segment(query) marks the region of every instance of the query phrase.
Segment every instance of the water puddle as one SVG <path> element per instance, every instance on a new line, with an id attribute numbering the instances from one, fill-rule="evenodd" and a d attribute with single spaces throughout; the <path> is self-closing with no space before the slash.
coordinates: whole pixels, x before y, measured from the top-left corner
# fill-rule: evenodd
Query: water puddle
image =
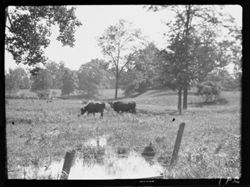
<path id="1" fill-rule="evenodd" d="M 151 156 L 145 157 L 147 156 L 142 157 L 141 154 L 133 151 L 129 151 L 128 149 L 122 148 L 116 150 L 107 144 L 107 140 L 108 136 L 102 136 L 96 139 L 92 138 L 85 142 L 81 150 L 76 152 L 74 164 L 71 168 L 68 178 L 69 179 L 128 179 L 145 178 L 159 176 L 163 173 L 164 167 L 157 160 L 157 158 Z M 37 168 L 33 167 L 29 167 L 21 168 L 26 171 L 21 178 L 32 179 L 59 179 L 61 173 L 64 160 L 58 161 L 54 161 L 47 167 Z"/>
<path id="2" fill-rule="evenodd" d="M 83 144 L 86 146 L 91 146 L 95 147 L 99 146 L 103 147 L 107 145 L 107 140 L 108 136 L 106 135 L 107 136 L 103 136 L 96 138 L 92 138 L 88 140 L 88 141 Z"/>
<path id="3" fill-rule="evenodd" d="M 114 156 L 115 155 L 111 156 L 104 157 L 104 164 L 95 164 L 91 166 L 86 165 L 82 164 L 82 160 L 78 159 L 79 160 L 76 160 L 74 165 L 71 169 L 71 171 L 69 175 L 69 179 L 125 179 L 142 178 L 156 176 L 160 175 L 163 170 L 162 166 L 158 165 L 160 164 L 151 165 L 144 160 L 146 159 L 143 158 L 138 154 L 134 152 L 130 152 L 127 158 L 125 157 L 121 158 Z"/>

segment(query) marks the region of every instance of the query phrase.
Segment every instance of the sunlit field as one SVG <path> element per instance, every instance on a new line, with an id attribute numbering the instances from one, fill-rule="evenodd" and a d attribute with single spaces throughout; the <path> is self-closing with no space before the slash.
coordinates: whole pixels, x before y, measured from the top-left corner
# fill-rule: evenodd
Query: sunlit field
<path id="1" fill-rule="evenodd" d="M 56 99 L 49 104 L 44 100 L 20 99 L 8 99 L 6 106 L 6 123 L 8 170 L 8 177 L 12 179 L 20 178 L 35 179 L 57 179 L 61 171 L 65 153 L 70 150 L 77 150 L 77 158 L 68 179 L 81 179 L 92 178 L 95 172 L 100 171 L 94 176 L 101 178 L 133 178 L 154 176 L 162 172 L 165 178 L 213 178 L 240 177 L 240 143 L 241 95 L 240 91 L 230 92 L 222 92 L 218 103 L 211 105 L 203 105 L 201 98 L 190 92 L 188 99 L 188 109 L 178 116 L 177 107 L 177 94 L 171 91 L 161 90 L 151 90 L 137 97 L 120 99 L 126 101 L 136 101 L 137 114 L 128 113 L 118 114 L 113 111 L 107 106 L 102 119 L 99 114 L 79 117 L 80 109 L 83 105 L 79 99 Z M 172 170 L 168 169 L 178 129 L 181 122 L 186 122 L 177 163 Z M 100 149 L 105 151 L 106 157 L 99 162 L 88 155 L 95 155 L 97 149 L 85 143 L 97 137 L 105 137 L 105 142 Z M 155 164 L 150 164 L 143 160 L 140 156 L 144 149 L 151 141 L 156 151 Z M 114 90 L 101 90 L 99 97 L 106 100 L 114 97 Z M 116 158 L 115 153 L 120 149 L 124 149 L 129 155 L 122 161 Z M 127 169 L 131 166 L 134 173 Z M 84 160 L 88 165 L 82 165 Z M 120 89 L 119 96 L 123 97 Z M 86 170 L 90 172 L 86 177 Z M 143 167 L 146 174 L 143 176 Z M 92 160 L 96 162 L 91 165 Z"/>

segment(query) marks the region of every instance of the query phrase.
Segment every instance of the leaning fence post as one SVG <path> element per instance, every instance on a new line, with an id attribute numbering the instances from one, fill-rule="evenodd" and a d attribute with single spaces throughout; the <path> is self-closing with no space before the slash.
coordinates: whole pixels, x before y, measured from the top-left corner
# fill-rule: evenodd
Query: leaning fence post
<path id="1" fill-rule="evenodd" d="M 75 154 L 75 150 L 71 150 L 73 151 L 66 152 L 64 160 L 64 162 L 61 174 L 60 179 L 66 179 L 67 181 L 68 177 L 68 176 L 70 172 L 71 167 L 74 161 Z"/>
<path id="2" fill-rule="evenodd" d="M 170 167 L 174 165 L 175 165 L 176 162 L 178 157 L 178 154 L 180 146 L 183 133 L 185 125 L 185 123 L 181 123 L 179 126 L 179 128 L 175 143 L 173 152 L 170 164 Z"/>

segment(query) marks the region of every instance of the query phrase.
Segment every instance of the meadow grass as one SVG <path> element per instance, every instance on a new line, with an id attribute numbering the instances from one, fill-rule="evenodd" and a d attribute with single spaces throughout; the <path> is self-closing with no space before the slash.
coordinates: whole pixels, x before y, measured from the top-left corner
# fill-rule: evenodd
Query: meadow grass
<path id="1" fill-rule="evenodd" d="M 159 157 L 171 158 L 172 153 L 178 129 L 181 122 L 185 122 L 186 124 L 179 153 L 179 158 L 176 166 L 171 170 L 166 170 L 164 174 L 165 178 L 202 178 L 235 177 L 240 176 L 240 98 L 241 92 L 222 92 L 220 97 L 228 101 L 224 104 L 206 105 L 196 105 L 201 102 L 201 98 L 191 93 L 188 98 L 189 105 L 187 111 L 184 111 L 183 115 L 178 115 L 176 111 L 177 101 L 177 96 L 176 92 L 151 90 L 135 98 L 125 98 L 121 100 L 136 100 L 137 108 L 137 114 L 117 114 L 112 111 L 105 111 L 102 120 L 100 114 L 77 117 L 80 111 L 82 105 L 80 100 L 63 100 L 57 99 L 51 103 L 47 103 L 43 100 L 35 100 L 9 99 L 6 105 L 6 125 L 8 168 L 10 178 L 18 178 L 16 170 L 17 166 L 38 165 L 43 165 L 51 160 L 61 160 L 64 156 L 66 151 L 79 147 L 90 138 L 96 137 L 96 130 L 98 127 L 99 135 L 109 135 L 108 142 L 113 148 L 125 147 L 140 153 L 151 141 L 156 150 L 156 156 Z M 108 98 L 113 97 L 114 90 L 103 90 L 101 98 Z M 169 163 L 170 159 L 165 162 Z"/>

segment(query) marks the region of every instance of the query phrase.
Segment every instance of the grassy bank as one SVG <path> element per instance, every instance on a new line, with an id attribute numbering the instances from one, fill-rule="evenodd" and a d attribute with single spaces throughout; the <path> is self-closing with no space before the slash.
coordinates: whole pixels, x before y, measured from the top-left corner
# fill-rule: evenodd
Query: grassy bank
<path id="1" fill-rule="evenodd" d="M 171 172 L 166 171 L 166 177 L 182 178 L 233 177 L 240 176 L 240 140 L 238 137 L 240 134 L 240 92 L 222 92 L 221 97 L 226 101 L 222 104 L 210 105 L 202 105 L 200 98 L 191 93 L 188 98 L 189 108 L 180 116 L 176 114 L 177 98 L 176 93 L 168 91 L 151 90 L 137 97 L 123 100 L 134 100 L 137 104 L 137 115 L 125 114 L 119 115 L 111 111 L 105 111 L 103 119 L 100 119 L 98 113 L 95 118 L 93 115 L 77 117 L 79 110 L 82 105 L 80 100 L 56 100 L 51 103 L 47 103 L 41 100 L 10 100 L 6 106 L 6 117 L 8 165 L 9 175 L 12 178 L 17 177 L 15 171 L 17 165 L 24 166 L 32 164 L 42 165 L 51 159 L 56 160 L 60 160 L 64 155 L 67 150 L 77 148 L 90 138 L 95 137 L 98 127 L 99 135 L 109 135 L 108 144 L 112 145 L 115 149 L 119 147 L 126 147 L 131 150 L 141 153 L 146 145 L 152 142 L 156 150 L 156 157 L 171 157 L 175 140 L 179 125 L 182 121 L 186 123 L 177 165 Z M 101 97 L 106 99 L 114 96 L 113 92 L 109 90 L 101 92 Z"/>

